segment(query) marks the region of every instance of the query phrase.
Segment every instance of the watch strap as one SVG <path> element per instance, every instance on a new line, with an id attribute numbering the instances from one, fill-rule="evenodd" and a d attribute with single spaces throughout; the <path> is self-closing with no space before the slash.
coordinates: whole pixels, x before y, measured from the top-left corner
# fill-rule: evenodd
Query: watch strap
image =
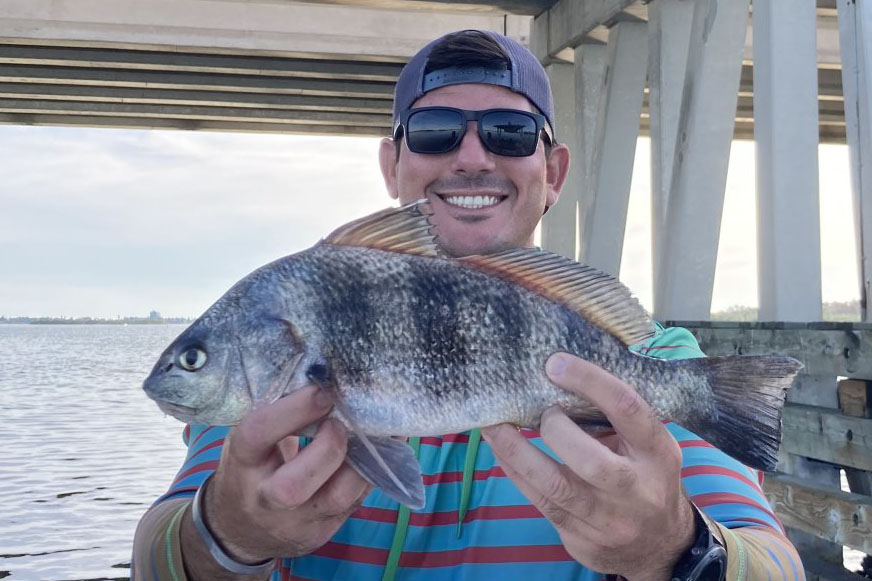
<path id="1" fill-rule="evenodd" d="M 694 515 L 695 537 L 694 542 L 683 554 L 674 568 L 671 577 L 671 581 L 695 581 L 700 578 L 700 574 L 716 562 L 720 569 L 720 580 L 725 579 L 727 565 L 726 552 L 720 540 L 712 531 L 702 513 L 695 505 L 691 504 Z"/>

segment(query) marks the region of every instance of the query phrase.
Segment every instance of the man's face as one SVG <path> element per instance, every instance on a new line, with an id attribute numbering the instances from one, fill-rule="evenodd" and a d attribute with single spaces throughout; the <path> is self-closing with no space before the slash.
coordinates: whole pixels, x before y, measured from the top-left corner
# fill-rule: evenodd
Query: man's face
<path id="1" fill-rule="evenodd" d="M 527 157 L 507 157 L 492 153 L 485 148 L 477 133 L 476 122 L 471 121 L 461 143 L 451 152 L 440 154 L 418 154 L 410 152 L 403 138 L 398 161 L 393 140 L 383 140 L 379 157 L 389 194 L 404 204 L 426 197 L 431 203 L 434 213 L 432 217 L 439 243 L 449 253 L 456 256 L 493 253 L 510 248 L 533 246 L 533 233 L 546 207 L 555 204 L 567 172 L 569 163 L 568 151 L 564 145 L 554 146 L 546 159 L 544 144 L 540 141 L 536 153 Z M 533 111 L 530 102 L 523 96 L 503 87 L 481 84 L 463 84 L 438 88 L 426 94 L 416 101 L 413 107 L 445 106 L 469 110 L 504 108 Z"/>

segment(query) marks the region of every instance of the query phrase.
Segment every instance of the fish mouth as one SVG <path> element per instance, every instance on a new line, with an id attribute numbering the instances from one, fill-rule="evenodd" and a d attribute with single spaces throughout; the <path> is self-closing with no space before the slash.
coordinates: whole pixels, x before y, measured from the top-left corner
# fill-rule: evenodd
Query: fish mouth
<path id="1" fill-rule="evenodd" d="M 165 401 L 158 401 L 156 402 L 160 409 L 166 413 L 182 421 L 188 421 L 192 420 L 196 417 L 199 410 L 195 408 Z"/>

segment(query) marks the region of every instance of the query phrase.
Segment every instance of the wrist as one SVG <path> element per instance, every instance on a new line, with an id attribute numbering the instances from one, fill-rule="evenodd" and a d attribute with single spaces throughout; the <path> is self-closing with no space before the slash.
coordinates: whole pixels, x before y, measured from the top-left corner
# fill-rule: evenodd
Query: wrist
<path id="1" fill-rule="evenodd" d="M 675 567 L 685 553 L 690 550 L 696 537 L 695 509 L 689 500 L 685 497 L 679 508 L 672 534 L 667 537 L 670 542 L 661 544 L 659 553 L 660 559 L 647 561 L 647 569 L 637 572 L 631 576 L 626 577 L 627 581 L 670 581 Z"/>
<path id="2" fill-rule="evenodd" d="M 209 478 L 200 487 L 181 524 L 182 556 L 186 572 L 191 580 L 200 579 L 214 581 L 247 581 L 268 578 L 275 566 L 275 559 L 256 561 L 243 561 L 244 557 L 240 557 L 228 550 L 215 534 L 205 514 L 206 502 L 205 496 L 208 490 Z"/>
<path id="3" fill-rule="evenodd" d="M 707 522 L 701 511 L 694 506 L 693 508 L 695 529 L 694 540 L 692 544 L 681 556 L 673 568 L 671 576 L 672 581 L 723 581 L 726 575 L 727 563 L 726 551 L 720 536 L 715 534 Z"/>
<path id="4" fill-rule="evenodd" d="M 227 514 L 222 508 L 235 500 L 228 501 L 228 495 L 212 473 L 202 484 L 199 489 L 192 505 L 192 516 L 194 516 L 193 508 L 199 508 L 199 515 L 203 526 L 199 532 L 201 537 L 210 536 L 217 545 L 219 549 L 231 559 L 244 565 L 260 564 L 273 558 L 275 554 L 246 547 L 246 539 L 258 538 L 251 534 L 244 534 L 249 527 L 240 526 L 240 522 Z"/>

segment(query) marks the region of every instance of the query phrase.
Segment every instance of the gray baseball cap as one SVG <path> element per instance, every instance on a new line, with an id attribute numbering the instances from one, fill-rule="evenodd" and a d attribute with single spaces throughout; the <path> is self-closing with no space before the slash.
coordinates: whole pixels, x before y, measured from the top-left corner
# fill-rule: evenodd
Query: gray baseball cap
<path id="1" fill-rule="evenodd" d="M 480 33 L 491 39 L 503 49 L 509 60 L 509 69 L 497 69 L 478 66 L 454 66 L 425 73 L 431 51 L 449 35 L 438 38 L 421 49 L 403 68 L 396 84 L 393 108 L 393 134 L 395 135 L 400 122 L 400 115 L 412 106 L 415 101 L 429 91 L 444 86 L 469 83 L 479 83 L 503 86 L 526 97 L 545 116 L 553 135 L 555 130 L 553 99 L 549 81 L 543 66 L 527 48 L 511 38 L 494 32 L 481 30 L 466 30 L 459 33 Z"/>

